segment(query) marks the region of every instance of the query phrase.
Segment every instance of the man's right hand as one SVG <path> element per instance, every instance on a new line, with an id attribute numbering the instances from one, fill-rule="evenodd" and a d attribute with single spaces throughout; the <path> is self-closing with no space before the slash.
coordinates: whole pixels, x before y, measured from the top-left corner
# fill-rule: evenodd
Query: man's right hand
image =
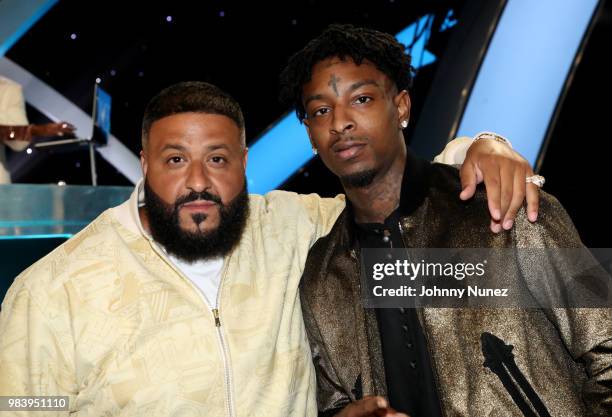
<path id="1" fill-rule="evenodd" d="M 343 409 L 335 417 L 410 417 L 405 414 L 397 412 L 390 407 L 389 406 L 387 400 L 379 396 L 370 396 L 350 404 Z"/>
<path id="2" fill-rule="evenodd" d="M 73 135 L 76 129 L 72 124 L 65 122 L 58 123 L 51 123 L 36 125 L 32 125 L 32 136 L 37 137 L 47 137 L 66 136 Z"/>

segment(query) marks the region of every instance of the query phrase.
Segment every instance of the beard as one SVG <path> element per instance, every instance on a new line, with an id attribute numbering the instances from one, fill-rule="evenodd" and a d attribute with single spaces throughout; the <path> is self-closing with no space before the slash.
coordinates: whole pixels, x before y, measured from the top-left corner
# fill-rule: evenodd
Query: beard
<path id="1" fill-rule="evenodd" d="M 249 204 L 246 180 L 240 193 L 231 201 L 224 205 L 219 196 L 206 192 L 194 192 L 181 196 L 172 204 L 165 203 L 149 186 L 145 179 L 144 189 L 145 193 L 145 210 L 148 216 L 150 232 L 154 240 L 162 245 L 167 252 L 178 258 L 190 263 L 200 260 L 206 260 L 225 255 L 231 252 L 238 243 L 244 230 L 249 211 Z M 219 207 L 219 225 L 214 229 L 207 231 L 186 231 L 180 227 L 179 210 L 183 204 L 198 200 L 207 200 L 216 203 Z M 208 216 L 203 213 L 193 213 L 191 218 L 198 227 Z"/>
<path id="2" fill-rule="evenodd" d="M 360 188 L 368 186 L 371 184 L 378 173 L 378 170 L 375 169 L 371 169 L 343 176 L 340 177 L 340 181 L 345 188 Z"/>

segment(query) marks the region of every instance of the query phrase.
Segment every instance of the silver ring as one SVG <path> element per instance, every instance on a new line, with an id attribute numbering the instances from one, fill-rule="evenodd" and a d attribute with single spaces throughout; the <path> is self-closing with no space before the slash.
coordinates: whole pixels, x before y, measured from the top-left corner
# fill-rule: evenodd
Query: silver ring
<path id="1" fill-rule="evenodd" d="M 532 176 L 526 177 L 526 183 L 532 183 L 540 188 L 542 188 L 545 182 L 545 178 L 542 176 L 538 175 L 534 175 Z"/>

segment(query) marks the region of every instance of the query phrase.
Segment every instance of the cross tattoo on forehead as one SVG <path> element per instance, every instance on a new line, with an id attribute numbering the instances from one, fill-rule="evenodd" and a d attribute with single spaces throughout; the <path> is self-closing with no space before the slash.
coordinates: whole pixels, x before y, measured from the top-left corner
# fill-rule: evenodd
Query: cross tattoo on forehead
<path id="1" fill-rule="evenodd" d="M 331 86 L 335 93 L 338 98 L 339 96 L 339 91 L 338 93 L 337 83 L 341 81 L 341 78 L 338 77 L 334 74 L 332 74 L 328 83 L 329 86 Z"/>

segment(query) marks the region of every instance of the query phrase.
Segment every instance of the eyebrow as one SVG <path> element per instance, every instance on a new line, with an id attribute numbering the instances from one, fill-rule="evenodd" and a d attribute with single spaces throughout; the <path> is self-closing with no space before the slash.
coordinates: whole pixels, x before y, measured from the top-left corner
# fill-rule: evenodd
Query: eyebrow
<path id="1" fill-rule="evenodd" d="M 323 98 L 323 95 L 321 94 L 315 94 L 317 95 L 312 95 L 306 98 L 305 101 L 304 106 L 307 106 L 309 102 L 313 101 L 314 100 L 318 100 Z"/>
<path id="2" fill-rule="evenodd" d="M 222 143 L 223 144 L 216 144 L 207 146 L 207 149 L 211 151 L 214 150 L 221 149 L 225 149 L 229 150 L 229 148 L 226 144 Z"/>
<path id="3" fill-rule="evenodd" d="M 348 91 L 351 92 L 365 85 L 373 85 L 380 88 L 381 87 L 379 83 L 374 80 L 370 79 L 367 80 L 359 81 L 353 84 L 349 87 Z M 314 95 L 309 96 L 305 99 L 304 106 L 305 108 L 311 101 L 316 100 L 323 99 L 324 96 L 321 94 L 316 94 Z"/>
<path id="4" fill-rule="evenodd" d="M 357 82 L 353 84 L 349 87 L 348 91 L 353 91 L 365 85 L 374 85 L 380 88 L 381 87 L 377 81 L 370 79 L 366 80 L 365 80 Z"/>
<path id="5" fill-rule="evenodd" d="M 186 151 L 186 147 L 183 146 L 178 144 L 165 144 L 161 150 L 162 152 L 168 150 L 176 150 L 184 152 Z"/>
<path id="6" fill-rule="evenodd" d="M 178 144 L 166 144 L 161 150 L 162 152 L 168 150 L 177 150 L 182 152 L 186 152 L 188 151 L 186 147 L 182 145 Z M 229 150 L 229 148 L 226 144 L 222 143 L 220 144 L 216 144 L 210 145 L 206 147 L 208 151 L 213 151 L 219 149 L 225 149 Z"/>

